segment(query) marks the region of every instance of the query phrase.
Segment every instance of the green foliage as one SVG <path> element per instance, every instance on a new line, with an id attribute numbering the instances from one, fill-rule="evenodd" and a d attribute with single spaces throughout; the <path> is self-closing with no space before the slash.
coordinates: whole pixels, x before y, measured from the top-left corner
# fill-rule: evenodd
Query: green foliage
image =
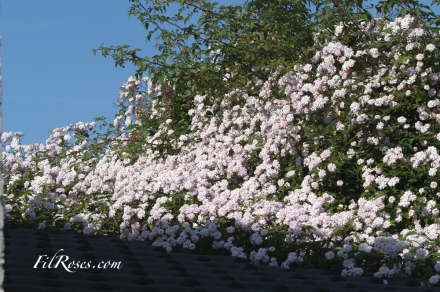
<path id="1" fill-rule="evenodd" d="M 276 68 L 280 66 L 286 67 L 302 58 L 307 58 L 309 49 L 313 44 L 312 33 L 313 25 L 310 19 L 310 11 L 302 1 L 251 1 L 242 6 L 219 6 L 206 0 L 188 1 L 148 1 L 144 4 L 136 0 L 131 0 L 132 4 L 128 14 L 136 17 L 141 21 L 147 32 L 147 41 L 157 41 L 155 46 L 161 54 L 151 57 L 139 57 L 140 49 L 132 49 L 127 45 L 106 47 L 102 45 L 93 52 L 100 51 L 103 56 L 111 56 L 115 61 L 115 66 L 123 66 L 127 61 L 138 67 L 137 76 L 145 72 L 157 82 L 172 85 L 173 96 L 169 103 L 172 110 L 171 119 L 190 121 L 187 113 L 190 106 L 189 101 L 195 94 L 208 94 L 211 98 L 220 97 L 233 89 L 243 87 L 248 80 L 253 80 L 255 76 L 263 80 L 266 74 L 264 70 L 255 70 L 259 68 Z M 168 9 L 175 4 L 180 5 L 175 15 L 168 16 Z M 254 86 L 255 93 L 259 86 Z M 193 21 L 195 17 L 199 17 L 197 21 Z M 188 97 L 187 92 L 192 93 Z"/>
<path id="2" fill-rule="evenodd" d="M 278 68 L 281 73 L 288 71 L 294 65 L 311 59 L 310 53 L 314 45 L 313 32 L 318 28 L 331 28 L 341 22 L 351 20 L 355 23 L 373 19 L 373 4 L 360 0 L 339 1 L 321 0 L 310 1 L 300 0 L 251 0 L 242 5 L 232 6 L 220 6 L 215 2 L 204 0 L 187 1 L 181 0 L 130 0 L 131 6 L 127 15 L 136 17 L 142 24 L 146 31 L 146 42 L 154 42 L 160 53 L 154 56 L 140 56 L 141 50 L 128 45 L 104 46 L 94 49 L 94 53 L 100 52 L 104 57 L 111 56 L 115 61 L 115 65 L 122 67 L 128 62 L 138 68 L 136 72 L 137 77 L 146 73 L 156 82 L 170 87 L 168 93 L 158 97 L 167 103 L 168 114 L 178 130 L 177 122 L 191 124 L 188 112 L 192 105 L 191 100 L 197 94 L 207 94 L 211 99 L 220 98 L 225 94 L 237 88 L 246 88 L 249 94 L 256 94 L 262 85 L 244 86 L 256 79 L 267 80 L 268 74 L 265 68 Z M 428 6 L 412 1 L 393 0 L 379 2 L 376 6 L 377 14 L 392 17 L 409 13 L 423 20 L 433 32 L 438 30 L 439 19 Z M 357 45 L 358 38 L 351 35 L 347 45 Z M 318 38 L 331 38 L 332 34 L 328 29 L 328 33 L 322 33 Z M 173 9 L 177 11 L 173 14 L 169 11 Z M 356 23 L 355 28 L 361 31 Z M 375 41 L 373 34 L 370 40 Z"/>

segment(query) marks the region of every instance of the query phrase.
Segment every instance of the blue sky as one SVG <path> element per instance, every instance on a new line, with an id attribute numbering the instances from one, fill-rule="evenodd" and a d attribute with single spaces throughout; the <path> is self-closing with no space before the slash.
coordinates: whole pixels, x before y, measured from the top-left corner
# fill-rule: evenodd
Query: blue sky
<path id="1" fill-rule="evenodd" d="M 79 121 L 90 122 L 97 116 L 106 116 L 108 121 L 112 121 L 118 110 L 114 105 L 118 97 L 119 88 L 127 78 L 135 73 L 135 68 L 129 65 L 124 68 L 115 68 L 113 59 L 109 57 L 105 58 L 98 53 L 95 57 L 91 49 L 97 48 L 103 43 L 108 46 L 125 44 L 142 49 L 144 56 L 157 54 L 152 45 L 145 42 L 146 33 L 141 24 L 135 17 L 128 17 L 127 12 L 130 7 L 129 0 L 1 0 L 1 18 L 2 40 L 1 52 L 3 61 L 3 132 L 22 132 L 26 135 L 22 140 L 23 144 L 44 143 L 47 138 L 49 130 Z M 222 0 L 222 5 L 235 2 Z"/>
<path id="2" fill-rule="evenodd" d="M 127 0 L 1 0 L 1 20 L 2 40 L 1 51 L 3 63 L 2 71 L 3 77 L 3 132 L 22 132 L 26 135 L 22 140 L 23 144 L 44 143 L 48 137 L 48 130 L 80 121 L 91 122 L 97 116 L 106 116 L 108 121 L 112 121 L 118 110 L 114 105 L 118 97 L 119 87 L 127 78 L 135 72 L 135 68 L 129 65 L 124 68 L 115 68 L 113 59 L 103 57 L 99 54 L 93 56 L 92 49 L 99 47 L 103 43 L 108 46 L 123 44 L 141 48 L 144 56 L 156 54 L 152 43 L 145 43 L 146 33 L 139 21 L 134 17 L 126 16 L 131 3 Z M 221 4 L 226 5 L 245 1 L 219 0 Z"/>
<path id="3" fill-rule="evenodd" d="M 124 69 L 116 68 L 112 59 L 93 54 L 92 49 L 99 47 L 102 42 L 108 45 L 127 44 L 149 50 L 145 45 L 143 28 L 134 17 L 128 17 L 126 12 L 130 6 L 129 1 L 113 0 L 77 0 L 73 1 L 55 0 L 2 0 L 1 5 L 2 31 L 2 45 L 1 50 L 3 62 L 2 72 L 3 76 L 3 132 L 23 132 L 26 136 L 22 139 L 23 144 L 44 143 L 48 136 L 48 130 L 80 121 L 87 122 L 93 121 L 95 116 L 106 116 L 111 120 L 118 111 L 113 104 L 118 98 L 119 86 L 134 72 L 134 68 L 129 66 Z"/>

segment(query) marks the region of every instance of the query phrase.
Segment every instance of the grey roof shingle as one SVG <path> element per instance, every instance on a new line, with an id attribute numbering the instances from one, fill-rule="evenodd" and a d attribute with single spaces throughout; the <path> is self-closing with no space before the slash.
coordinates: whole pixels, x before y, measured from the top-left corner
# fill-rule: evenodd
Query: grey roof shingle
<path id="1" fill-rule="evenodd" d="M 281 291 L 328 292 L 345 291 L 403 291 L 419 292 L 440 291 L 440 287 L 422 287 L 418 281 L 410 279 L 390 280 L 388 285 L 383 285 L 383 280 L 372 277 L 345 278 L 324 270 L 295 268 L 290 270 L 260 265 L 253 265 L 241 258 L 213 255 L 203 255 L 186 252 L 178 252 L 166 253 L 164 249 L 152 246 L 146 242 L 126 242 L 110 236 L 87 236 L 74 232 L 68 232 L 57 234 L 50 234 L 34 229 L 6 229 L 4 233 L 5 237 L 5 275 L 4 288 L 6 292 L 25 291 L 65 292 L 88 291 L 171 291 L 188 292 L 205 291 L 210 292 L 237 291 L 244 292 Z M 62 255 L 66 265 L 72 262 L 89 262 L 90 266 L 95 266 L 102 261 L 121 262 L 122 267 L 102 269 L 93 268 L 73 269 L 69 273 L 60 263 L 56 269 L 43 268 L 40 263 L 37 269 L 33 267 L 41 255 L 48 255 L 50 259 L 55 254 Z M 61 258 L 57 258 L 52 262 L 53 266 Z"/>

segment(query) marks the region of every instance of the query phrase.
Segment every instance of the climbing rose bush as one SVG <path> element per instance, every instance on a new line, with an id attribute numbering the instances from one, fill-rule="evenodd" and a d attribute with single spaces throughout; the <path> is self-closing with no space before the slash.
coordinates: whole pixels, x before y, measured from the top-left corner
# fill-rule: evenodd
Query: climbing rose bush
<path id="1" fill-rule="evenodd" d="M 148 240 L 171 251 L 179 248 L 217 252 L 225 251 L 232 255 L 249 259 L 253 263 L 289 268 L 295 265 L 333 269 L 345 276 L 373 275 L 380 278 L 413 276 L 435 286 L 440 279 L 438 179 L 440 135 L 438 37 L 427 31 L 421 22 L 408 15 L 392 22 L 379 18 L 364 23 L 344 23 L 315 34 L 314 57 L 310 60 L 301 60 L 291 68 L 253 68 L 266 74 L 266 80 L 252 80 L 243 88 L 232 91 L 221 99 L 198 95 L 194 97 L 190 125 L 185 130 L 177 129 L 161 99 L 163 89 L 147 78 L 139 79 L 131 77 L 121 88 L 119 105 L 121 109 L 106 137 L 92 139 L 95 123 L 80 123 L 53 130 L 45 145 L 20 145 L 21 133 L 4 133 L 3 171 L 6 182 L 5 207 L 10 224 L 51 229 L 75 229 L 86 234 L 116 232 L 125 240 Z M 247 95 L 248 88 L 259 89 L 259 95 Z"/>

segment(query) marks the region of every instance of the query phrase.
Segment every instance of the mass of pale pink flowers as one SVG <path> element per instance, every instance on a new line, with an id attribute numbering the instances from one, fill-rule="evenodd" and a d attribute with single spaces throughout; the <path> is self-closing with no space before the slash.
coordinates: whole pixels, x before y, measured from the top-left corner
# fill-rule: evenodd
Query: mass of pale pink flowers
<path id="1" fill-rule="evenodd" d="M 3 171 L 6 183 L 6 216 L 19 212 L 21 219 L 42 229 L 61 224 L 66 229 L 77 229 L 87 234 L 105 232 L 116 223 L 121 239 L 149 241 L 170 251 L 176 248 L 194 250 L 202 247 L 228 251 L 231 255 L 246 258 L 255 264 L 266 264 L 286 268 L 303 263 L 318 253 L 309 246 L 320 246 L 320 256 L 331 264 L 339 263 L 342 276 L 358 276 L 364 273 L 362 257 L 371 256 L 377 262 L 376 277 L 391 278 L 400 272 L 410 275 L 427 259 L 435 261 L 428 283 L 435 284 L 440 280 L 438 258 L 440 225 L 438 218 L 437 170 L 440 166 L 439 144 L 438 73 L 427 65 L 438 56 L 434 40 L 421 39 L 428 33 L 410 15 L 391 22 L 379 18 L 358 28 L 389 40 L 389 46 L 380 45 L 374 39 L 366 39 L 351 48 L 341 40 L 347 25 L 336 26 L 335 38 L 327 42 L 316 40 L 315 55 L 309 63 L 294 65 L 290 73 L 282 75 L 276 70 L 271 70 L 267 80 L 257 80 L 262 87 L 260 95 L 249 96 L 243 88 L 232 91 L 221 99 L 198 95 L 194 97 L 189 133 L 177 135 L 160 102 L 161 88 L 148 79 L 129 78 L 121 88 L 119 104 L 121 112 L 114 120 L 114 137 L 96 142 L 106 146 L 92 151 L 90 137 L 96 123 L 79 123 L 54 130 L 45 145 L 20 145 L 21 133 L 3 133 Z M 142 126 L 140 103 L 150 96 L 148 119 L 164 119 L 157 129 L 144 137 L 142 148 L 131 154 L 128 146 L 133 136 L 128 127 L 134 125 Z M 418 100 L 413 116 L 406 115 L 405 105 L 417 103 L 411 99 Z M 166 146 L 172 154 L 164 155 L 158 150 Z M 51 222 L 42 219 L 49 212 L 54 216 Z M 281 88 L 284 92 L 283 98 L 273 93 Z M 411 180 L 416 172 L 423 180 Z"/>

